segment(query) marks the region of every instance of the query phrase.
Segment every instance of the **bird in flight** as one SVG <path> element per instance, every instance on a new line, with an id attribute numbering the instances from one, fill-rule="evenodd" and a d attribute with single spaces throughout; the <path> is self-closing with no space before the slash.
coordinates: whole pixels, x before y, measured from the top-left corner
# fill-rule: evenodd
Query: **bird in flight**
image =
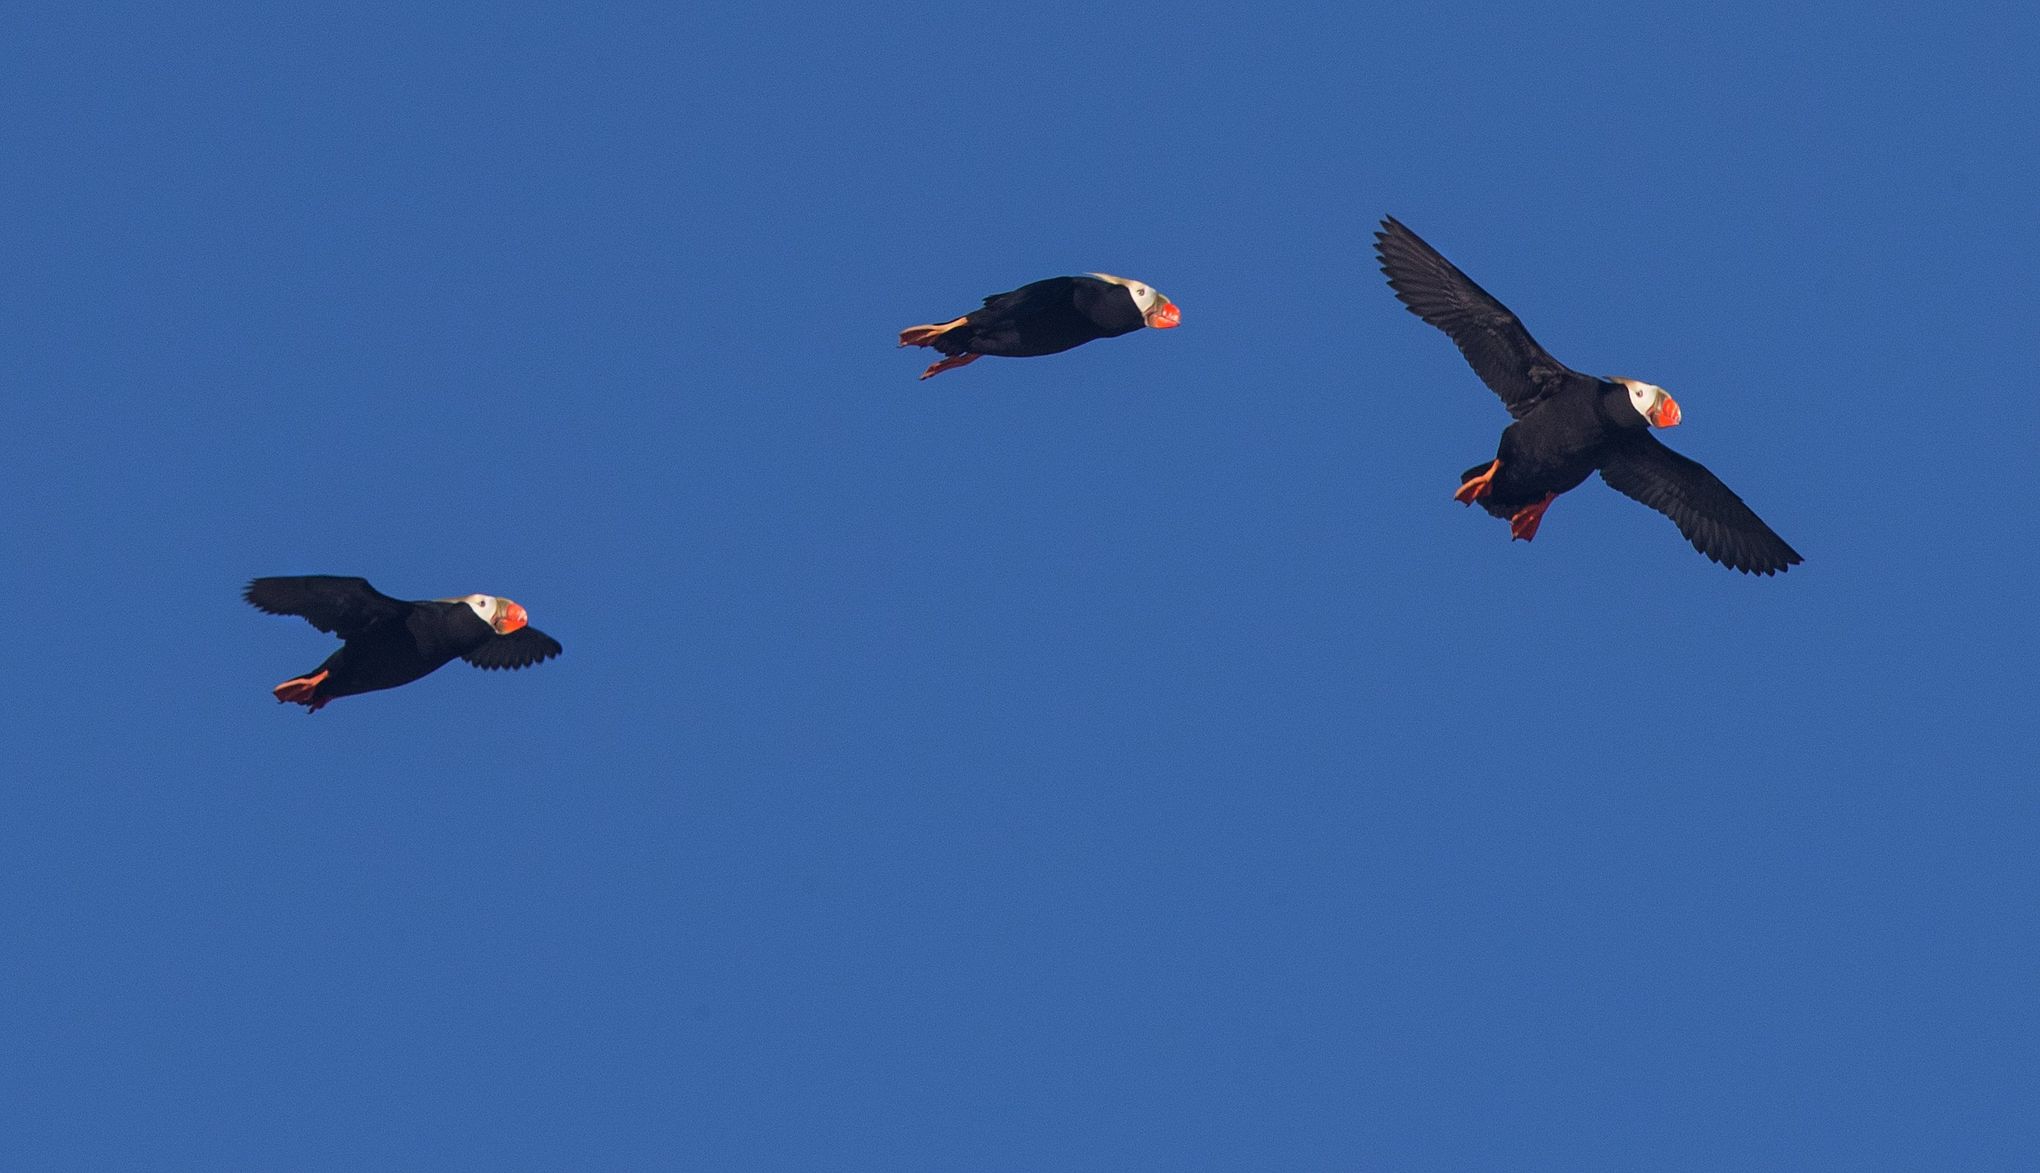
<path id="1" fill-rule="evenodd" d="M 1770 576 L 1803 559 L 1710 470 L 1663 445 L 1649 431 L 1678 425 L 1682 409 L 1663 388 L 1637 379 L 1586 375 L 1555 360 L 1535 341 L 1514 314 L 1400 222 L 1388 216 L 1376 234 L 1376 248 L 1390 288 L 1412 312 L 1450 337 L 1479 377 L 1499 396 L 1515 422 L 1503 430 L 1495 459 L 1465 471 L 1455 499 L 1510 521 L 1512 539 L 1532 540 L 1550 503 L 1596 471 L 1614 489 L 1668 516 L 1696 549 L 1712 560 L 1746 573 Z"/>

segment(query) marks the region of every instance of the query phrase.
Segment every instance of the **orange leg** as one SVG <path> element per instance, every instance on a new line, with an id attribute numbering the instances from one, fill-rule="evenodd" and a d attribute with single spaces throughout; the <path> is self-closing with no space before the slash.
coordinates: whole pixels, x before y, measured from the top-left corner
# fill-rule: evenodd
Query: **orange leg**
<path id="1" fill-rule="evenodd" d="M 1454 494 L 1454 500 L 1469 505 L 1486 496 L 1492 491 L 1492 481 L 1499 471 L 1500 463 L 1498 459 L 1491 463 L 1485 471 L 1463 483 Z"/>
<path id="2" fill-rule="evenodd" d="M 976 353 L 965 353 L 965 354 L 949 357 L 935 363 L 925 370 L 919 378 L 924 380 L 944 371 L 967 365 L 983 356 Z"/>
<path id="3" fill-rule="evenodd" d="M 313 713 L 328 703 L 329 698 L 314 699 L 314 694 L 319 684 L 326 680 L 329 674 L 328 670 L 322 670 L 311 676 L 295 678 L 279 684 L 272 691 L 280 703 L 296 703 L 306 705 Z"/>
<path id="4" fill-rule="evenodd" d="M 1549 493 L 1540 501 L 1524 507 L 1511 517 L 1511 528 L 1512 540 L 1532 540 L 1536 535 L 1541 519 L 1551 502 L 1555 500 L 1557 494 Z"/>
<path id="5" fill-rule="evenodd" d="M 966 324 L 968 317 L 960 317 L 946 323 L 915 326 L 902 331 L 900 335 L 899 346 L 927 346 L 932 344 L 933 340 L 941 335 Z"/>

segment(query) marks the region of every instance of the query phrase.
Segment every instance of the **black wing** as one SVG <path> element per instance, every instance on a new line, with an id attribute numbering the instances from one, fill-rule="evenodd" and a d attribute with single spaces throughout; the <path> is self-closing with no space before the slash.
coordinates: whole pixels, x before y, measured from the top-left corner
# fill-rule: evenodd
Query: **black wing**
<path id="1" fill-rule="evenodd" d="M 1598 382 L 1557 362 L 1531 337 L 1516 316 L 1414 233 L 1390 216 L 1375 236 L 1382 269 L 1397 297 L 1417 316 L 1442 330 L 1452 339 L 1478 376 L 1500 397 L 1513 417 L 1521 418 L 1546 399 L 1576 381 Z"/>
<path id="2" fill-rule="evenodd" d="M 985 309 L 1006 313 L 1025 308 L 1059 305 L 1074 305 L 1074 288 L 1080 278 L 1065 276 L 1044 279 L 1024 285 L 1014 290 L 986 296 L 979 314 Z"/>
<path id="3" fill-rule="evenodd" d="M 495 636 L 462 658 L 468 663 L 487 670 L 520 669 L 560 655 L 563 647 L 556 640 L 536 629 L 526 626 L 506 635 Z"/>
<path id="4" fill-rule="evenodd" d="M 317 575 L 310 576 L 268 577 L 253 579 L 244 592 L 244 598 L 258 609 L 271 614 L 301 616 L 319 630 L 348 640 L 378 622 L 404 619 L 413 607 L 410 603 L 384 596 L 361 577 Z"/>
<path id="5" fill-rule="evenodd" d="M 1614 443 L 1600 470 L 1604 480 L 1618 491 L 1670 517 L 1695 548 L 1714 561 L 1747 573 L 1770 575 L 1802 561 L 1801 556 L 1763 522 L 1734 492 L 1702 465 L 1669 449 L 1650 434 L 1636 431 Z"/>

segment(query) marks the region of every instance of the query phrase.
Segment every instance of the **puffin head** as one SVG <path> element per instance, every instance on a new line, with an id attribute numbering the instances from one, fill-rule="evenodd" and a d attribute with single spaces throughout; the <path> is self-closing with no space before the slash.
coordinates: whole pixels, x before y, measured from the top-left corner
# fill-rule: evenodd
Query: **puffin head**
<path id="1" fill-rule="evenodd" d="M 464 603 L 499 635 L 507 635 L 524 627 L 529 621 L 524 607 L 506 598 L 476 594 L 463 597 L 444 601 Z"/>
<path id="2" fill-rule="evenodd" d="M 1681 422 L 1682 414 L 1678 404 L 1662 387 L 1633 379 L 1617 377 L 1612 381 L 1626 388 L 1630 405 L 1651 427 L 1668 428 L 1676 426 Z"/>
<path id="3" fill-rule="evenodd" d="M 1087 274 L 1107 283 L 1119 285 L 1127 289 L 1137 307 L 1142 313 L 1147 326 L 1159 329 L 1171 328 L 1180 324 L 1180 310 L 1175 304 L 1143 282 L 1103 273 L 1093 273 Z"/>

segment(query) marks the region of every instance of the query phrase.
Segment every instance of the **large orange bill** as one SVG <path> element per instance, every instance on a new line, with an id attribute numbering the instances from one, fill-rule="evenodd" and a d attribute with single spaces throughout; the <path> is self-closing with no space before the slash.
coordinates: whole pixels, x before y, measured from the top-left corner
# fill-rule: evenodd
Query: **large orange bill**
<path id="1" fill-rule="evenodd" d="M 513 601 L 503 599 L 494 626 L 498 635 L 507 635 L 524 627 L 529 622 L 525 608 Z"/>

